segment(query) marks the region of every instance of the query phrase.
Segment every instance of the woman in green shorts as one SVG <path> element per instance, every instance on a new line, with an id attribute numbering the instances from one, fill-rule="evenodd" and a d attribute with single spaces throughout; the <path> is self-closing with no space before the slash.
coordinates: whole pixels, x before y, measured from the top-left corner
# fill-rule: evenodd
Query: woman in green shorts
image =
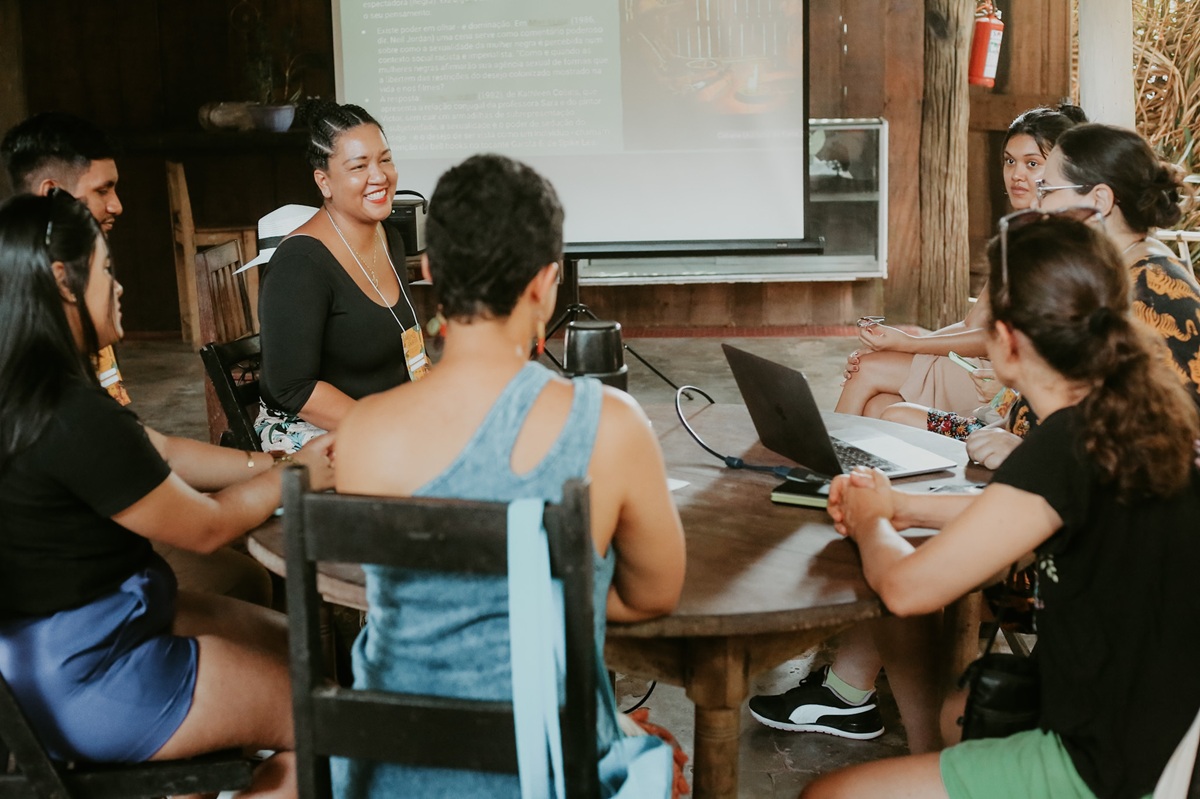
<path id="1" fill-rule="evenodd" d="M 992 301 L 987 348 L 1000 382 L 1020 390 L 1042 421 L 1004 463 L 982 495 L 916 550 L 895 532 L 920 521 L 879 472 L 859 472 L 835 480 L 828 507 L 839 530 L 859 544 L 866 578 L 892 612 L 901 616 L 930 613 L 969 592 L 1031 551 L 1037 555 L 1037 660 L 1043 694 L 1038 728 L 1004 738 L 966 741 L 941 752 L 873 762 L 827 775 L 806 788 L 803 797 L 1147 797 L 1200 706 L 1195 667 L 1200 661 L 1200 595 L 1193 586 L 1200 559 L 1200 480 L 1192 447 L 1200 428 L 1196 407 L 1169 365 L 1153 332 L 1130 311 L 1130 273 L 1091 209 L 1070 208 L 1060 212 L 1025 211 L 1005 219 L 990 251 Z"/>

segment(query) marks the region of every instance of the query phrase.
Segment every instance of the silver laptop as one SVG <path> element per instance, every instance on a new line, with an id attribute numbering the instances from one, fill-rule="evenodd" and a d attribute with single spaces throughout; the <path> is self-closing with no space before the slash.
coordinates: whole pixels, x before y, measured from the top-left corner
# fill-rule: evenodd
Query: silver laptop
<path id="1" fill-rule="evenodd" d="M 798 371 L 725 344 L 721 345 L 755 427 L 764 446 L 812 470 L 828 476 L 850 471 L 856 464 L 877 467 L 890 477 L 900 477 L 956 468 L 956 463 L 866 425 L 839 431 L 838 437 L 829 436 L 805 376 Z"/>

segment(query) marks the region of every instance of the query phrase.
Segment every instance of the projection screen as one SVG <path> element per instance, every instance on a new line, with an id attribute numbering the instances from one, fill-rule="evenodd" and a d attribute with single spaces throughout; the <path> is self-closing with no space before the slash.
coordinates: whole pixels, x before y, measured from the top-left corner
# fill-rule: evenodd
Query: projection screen
<path id="1" fill-rule="evenodd" d="M 363 105 L 382 122 L 397 161 L 400 187 L 430 196 L 439 173 L 472 153 L 499 152 L 530 163 L 554 182 L 566 209 L 566 241 L 614 245 L 660 242 L 683 252 L 736 244 L 740 250 L 789 251 L 803 240 L 807 179 L 806 12 L 803 0 L 333 0 L 339 101 Z"/>

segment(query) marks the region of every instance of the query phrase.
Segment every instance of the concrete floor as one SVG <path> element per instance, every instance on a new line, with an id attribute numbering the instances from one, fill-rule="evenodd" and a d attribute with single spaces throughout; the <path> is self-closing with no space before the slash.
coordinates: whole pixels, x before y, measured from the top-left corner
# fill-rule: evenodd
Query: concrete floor
<path id="1" fill-rule="evenodd" d="M 847 336 L 831 337 L 687 338 L 635 338 L 626 342 L 677 384 L 691 383 L 710 393 L 717 402 L 741 402 L 720 348 L 723 341 L 806 371 L 820 407 L 831 410 L 836 401 L 842 364 L 856 343 L 846 330 Z M 744 709 L 741 738 L 740 798 L 794 797 L 817 774 L 850 764 L 907 753 L 905 739 L 885 678 L 881 678 L 878 692 L 887 733 L 876 741 L 854 741 L 818 734 L 793 734 L 770 729 L 756 723 Z M 164 433 L 207 441 L 203 388 L 204 374 L 198 355 L 179 342 L 125 342 L 117 352 L 135 410 L 147 424 Z M 659 684 L 647 702 L 652 720 L 672 730 L 690 756 L 692 749 L 692 707 L 680 688 Z M 826 651 L 812 651 L 756 679 L 756 693 L 777 693 L 794 686 L 815 665 L 829 660 Z M 630 393 L 643 403 L 673 402 L 674 391 L 633 357 L 627 357 Z M 618 681 L 618 705 L 623 708 L 631 706 L 647 691 L 646 682 L 621 676 Z"/>

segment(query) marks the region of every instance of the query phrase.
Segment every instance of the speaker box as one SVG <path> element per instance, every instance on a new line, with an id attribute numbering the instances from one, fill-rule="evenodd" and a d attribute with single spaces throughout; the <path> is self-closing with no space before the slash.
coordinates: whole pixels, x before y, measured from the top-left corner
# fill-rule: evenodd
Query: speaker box
<path id="1" fill-rule="evenodd" d="M 405 252 L 407 256 L 417 255 L 425 250 L 425 223 L 427 207 L 427 200 L 418 192 L 407 190 L 398 190 L 394 196 L 391 213 L 386 223 L 400 233 L 405 246 Z"/>

